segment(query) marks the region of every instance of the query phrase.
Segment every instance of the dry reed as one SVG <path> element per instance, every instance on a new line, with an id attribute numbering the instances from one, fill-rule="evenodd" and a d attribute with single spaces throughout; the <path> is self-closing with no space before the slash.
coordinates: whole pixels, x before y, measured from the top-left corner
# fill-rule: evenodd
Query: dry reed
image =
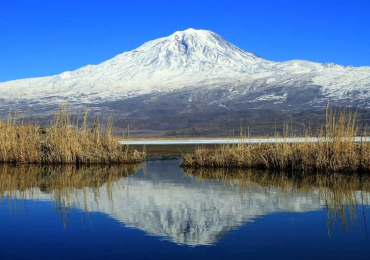
<path id="1" fill-rule="evenodd" d="M 78 126 L 78 122 L 73 123 L 65 104 L 61 108 L 55 116 L 51 124 L 45 127 L 41 127 L 35 122 L 26 123 L 24 122 L 17 122 L 10 113 L 6 122 L 0 120 L 0 163 L 14 163 L 51 164 L 98 164 L 121 163 L 134 163 L 143 161 L 145 158 L 145 151 L 141 152 L 131 149 L 127 146 L 119 144 L 112 136 L 112 118 L 108 118 L 108 123 L 104 134 L 97 118 L 91 128 L 87 128 L 87 111 L 85 112 L 81 128 Z"/>
<path id="2" fill-rule="evenodd" d="M 243 143 L 243 139 L 248 138 L 242 135 L 240 144 L 232 145 L 224 145 L 216 149 L 205 149 L 199 146 L 194 154 L 185 154 L 183 165 L 189 167 L 244 168 L 260 168 L 276 170 L 283 170 L 296 171 L 307 173 L 358 172 L 370 172 L 370 142 L 357 142 L 353 139 L 357 136 L 362 136 L 366 135 L 365 125 L 357 125 L 357 112 L 343 110 L 337 113 L 330 109 L 327 109 L 326 116 L 326 124 L 321 127 L 314 136 L 309 130 L 307 130 L 302 142 L 292 142 L 288 139 L 292 137 L 292 127 L 285 123 L 283 135 L 276 134 L 274 138 L 283 138 L 284 142 L 278 143 L 253 144 Z M 315 142 L 311 141 L 315 138 Z"/>

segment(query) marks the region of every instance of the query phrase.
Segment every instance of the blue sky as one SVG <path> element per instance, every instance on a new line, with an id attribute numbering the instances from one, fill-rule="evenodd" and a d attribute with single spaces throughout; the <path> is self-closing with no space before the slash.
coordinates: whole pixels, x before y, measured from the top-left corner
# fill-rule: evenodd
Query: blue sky
<path id="1" fill-rule="evenodd" d="M 227 0 L 223 1 L 179 0 L 164 1 L 98 0 L 0 0 L 0 81 L 57 74 L 67 70 L 73 70 L 88 64 L 96 64 L 111 58 L 120 53 L 134 49 L 149 40 L 169 35 L 176 31 L 190 28 L 211 30 L 219 34 L 229 41 L 247 51 L 255 53 L 266 59 L 277 61 L 293 59 L 303 59 L 320 62 L 333 62 L 345 65 L 370 66 L 370 0 L 353 0 L 349 1 L 333 0 L 310 1 L 296 0 L 265 0 L 245 1 Z"/>

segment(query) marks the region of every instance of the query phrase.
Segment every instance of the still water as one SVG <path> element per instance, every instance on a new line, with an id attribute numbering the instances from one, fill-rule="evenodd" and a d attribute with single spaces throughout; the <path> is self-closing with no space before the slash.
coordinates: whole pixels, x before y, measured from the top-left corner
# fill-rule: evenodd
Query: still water
<path id="1" fill-rule="evenodd" d="M 368 177 L 311 177 L 299 178 L 262 172 L 244 171 L 237 172 L 218 170 L 184 170 L 179 167 L 180 160 L 147 162 L 142 165 L 126 167 L 49 167 L 24 166 L 19 168 L 0 165 L 0 259 L 248 259 L 370 259 L 370 243 L 368 231 L 370 214 L 370 181 Z"/>

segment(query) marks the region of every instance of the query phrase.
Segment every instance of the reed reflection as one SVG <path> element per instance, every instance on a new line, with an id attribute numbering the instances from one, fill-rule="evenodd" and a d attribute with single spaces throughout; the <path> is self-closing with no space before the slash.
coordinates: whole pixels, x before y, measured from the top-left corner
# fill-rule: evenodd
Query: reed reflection
<path id="1" fill-rule="evenodd" d="M 292 173 L 278 173 L 267 171 L 260 171 L 252 170 L 215 168 L 211 169 L 202 168 L 198 169 L 192 168 L 186 168 L 185 172 L 201 180 L 217 179 L 221 180 L 224 184 L 231 186 L 238 186 L 241 196 L 248 200 L 252 199 L 257 189 L 265 192 L 267 196 L 276 201 L 283 200 L 286 202 L 286 211 L 290 211 L 289 204 L 289 199 L 293 198 L 298 194 L 305 194 L 308 200 L 314 193 L 317 197 L 326 214 L 328 232 L 329 236 L 337 220 L 340 220 L 345 232 L 347 228 L 352 227 L 358 223 L 358 218 L 363 218 L 366 230 L 365 231 L 368 239 L 368 231 L 366 225 L 366 218 L 369 214 L 369 210 L 366 206 L 370 205 L 370 175 L 350 175 L 332 174 L 324 175 L 320 174 L 308 175 L 296 175 Z M 357 213 L 361 213 L 360 217 Z"/>
<path id="2" fill-rule="evenodd" d="M 0 165 L 0 199 L 8 198 L 9 211 L 16 211 L 17 200 L 46 200 L 55 202 L 55 207 L 62 217 L 63 225 L 66 225 L 69 210 L 76 202 L 82 198 L 83 204 L 83 208 L 86 212 L 90 211 L 88 203 L 88 197 L 92 197 L 96 202 L 103 198 L 107 198 L 110 203 L 113 204 L 113 190 L 117 188 L 121 189 L 124 187 L 115 187 L 117 181 L 128 176 L 137 171 L 140 165 L 110 166 L 86 166 L 78 167 L 73 165 L 55 166 L 22 165 L 18 166 L 4 165 Z M 106 194 L 101 194 L 102 189 Z"/>
<path id="3" fill-rule="evenodd" d="M 215 244 L 230 231 L 257 221 L 261 217 L 277 212 L 300 213 L 322 210 L 325 214 L 328 233 L 332 237 L 334 227 L 338 222 L 345 230 L 367 221 L 370 192 L 370 180 L 368 176 L 345 176 L 341 175 L 323 176 L 297 176 L 247 170 L 203 169 L 181 169 L 178 161 L 149 162 L 147 165 L 101 167 L 97 166 L 77 168 L 73 166 L 53 167 L 41 167 L 26 165 L 20 167 L 0 166 L 0 197 L 9 201 L 10 209 L 14 212 L 17 200 L 32 200 L 52 202 L 60 215 L 64 226 L 67 225 L 69 212 L 73 209 L 82 210 L 89 214 L 93 212 L 99 212 L 123 224 L 127 228 L 132 228 L 144 231 L 148 235 L 155 236 L 178 244 L 194 246 Z"/>

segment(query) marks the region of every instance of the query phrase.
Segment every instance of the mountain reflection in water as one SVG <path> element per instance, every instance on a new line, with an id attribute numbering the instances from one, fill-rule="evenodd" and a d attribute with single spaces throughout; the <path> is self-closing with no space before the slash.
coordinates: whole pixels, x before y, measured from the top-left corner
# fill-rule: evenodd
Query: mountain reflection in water
<path id="1" fill-rule="evenodd" d="M 280 174 L 252 171 L 211 170 L 181 169 L 178 161 L 164 161 L 160 162 L 149 162 L 145 165 L 101 167 L 97 166 L 77 168 L 73 166 L 55 167 L 39 167 L 30 165 L 20 167 L 0 166 L 0 198 L 9 200 L 10 211 L 16 210 L 12 206 L 16 200 L 33 200 L 53 202 L 63 218 L 63 225 L 67 225 L 69 208 L 74 208 L 89 212 L 99 212 L 107 215 L 128 227 L 142 230 L 148 234 L 180 244 L 193 246 L 214 244 L 231 230 L 236 229 L 253 221 L 262 216 L 278 212 L 306 212 L 320 210 L 324 211 L 329 237 L 334 224 L 339 221 L 345 230 L 354 226 L 360 219 L 366 223 L 366 217 L 370 214 L 365 206 L 369 205 L 370 183 L 368 176 L 315 176 L 297 177 Z M 355 212 L 363 212 L 360 216 Z"/>

